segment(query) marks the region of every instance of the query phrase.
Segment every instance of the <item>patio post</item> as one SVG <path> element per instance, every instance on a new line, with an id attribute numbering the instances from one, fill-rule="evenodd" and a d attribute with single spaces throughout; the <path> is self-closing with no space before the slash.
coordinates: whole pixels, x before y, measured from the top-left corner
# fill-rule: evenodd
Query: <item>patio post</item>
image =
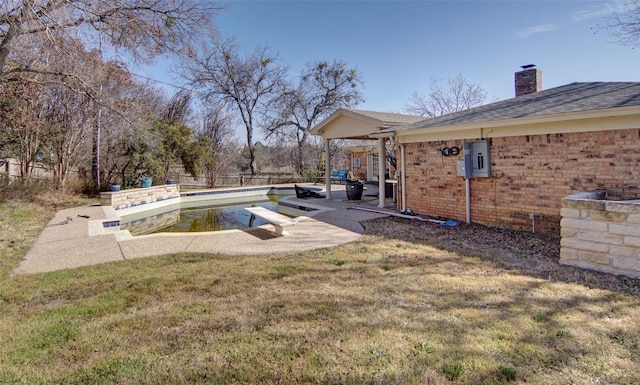
<path id="1" fill-rule="evenodd" d="M 379 197 L 379 201 L 378 208 L 385 208 L 385 177 L 386 165 L 385 142 L 385 138 L 381 137 L 378 140 L 378 176 L 379 184 L 378 189 Z"/>
<path id="2" fill-rule="evenodd" d="M 325 180 L 326 200 L 332 200 L 331 193 L 331 161 L 330 152 L 329 148 L 330 148 L 329 144 L 330 139 L 326 138 L 324 141 L 325 163 Z"/>

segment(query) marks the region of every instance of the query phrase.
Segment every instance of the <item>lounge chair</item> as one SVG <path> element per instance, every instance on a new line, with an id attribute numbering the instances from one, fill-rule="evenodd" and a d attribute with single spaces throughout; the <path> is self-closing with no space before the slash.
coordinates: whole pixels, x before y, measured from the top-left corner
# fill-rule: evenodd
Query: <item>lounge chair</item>
<path id="1" fill-rule="evenodd" d="M 296 193 L 296 197 L 300 199 L 305 199 L 309 197 L 316 198 L 322 198 L 326 197 L 323 194 L 301 187 L 297 185 L 294 185 Z"/>

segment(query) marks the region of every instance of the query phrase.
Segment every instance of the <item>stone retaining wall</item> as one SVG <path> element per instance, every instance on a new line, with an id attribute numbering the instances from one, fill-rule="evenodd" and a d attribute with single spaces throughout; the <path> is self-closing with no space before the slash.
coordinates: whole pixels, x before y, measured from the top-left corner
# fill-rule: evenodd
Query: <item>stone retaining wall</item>
<path id="1" fill-rule="evenodd" d="M 605 191 L 576 193 L 562 199 L 561 218 L 561 244 L 560 263 L 608 273 L 640 278 L 640 200 L 620 201 L 611 201 L 605 200 Z"/>
<path id="2" fill-rule="evenodd" d="M 148 234 L 175 224 L 179 222 L 180 218 L 180 209 L 176 207 L 176 209 L 166 212 L 161 213 L 135 221 L 127 223 L 120 223 L 120 230 L 127 230 L 134 236 L 142 234 Z"/>
<path id="3" fill-rule="evenodd" d="M 175 184 L 169 185 L 161 185 L 144 188 L 140 188 L 130 189 L 112 192 L 101 192 L 100 197 L 102 206 L 111 206 L 117 210 L 118 210 L 161 201 L 169 199 L 180 198 L 179 185 Z"/>

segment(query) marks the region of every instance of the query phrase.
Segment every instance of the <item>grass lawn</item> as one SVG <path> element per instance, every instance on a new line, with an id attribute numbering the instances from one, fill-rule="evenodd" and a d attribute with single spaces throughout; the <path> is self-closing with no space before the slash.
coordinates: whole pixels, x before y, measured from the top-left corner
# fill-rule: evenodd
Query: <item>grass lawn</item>
<path id="1" fill-rule="evenodd" d="M 362 241 L 336 248 L 300 253 L 238 257 L 197 254 L 163 256 L 29 276 L 9 275 L 53 214 L 54 205 L 50 202 L 0 202 L 1 251 L 0 272 L 0 384 L 165 384 L 197 383 L 292 384 L 296 383 L 341 384 L 640 384 L 640 300 L 632 295 L 568 283 L 554 282 L 509 270 L 485 258 L 443 250 L 421 243 L 368 235 Z"/>

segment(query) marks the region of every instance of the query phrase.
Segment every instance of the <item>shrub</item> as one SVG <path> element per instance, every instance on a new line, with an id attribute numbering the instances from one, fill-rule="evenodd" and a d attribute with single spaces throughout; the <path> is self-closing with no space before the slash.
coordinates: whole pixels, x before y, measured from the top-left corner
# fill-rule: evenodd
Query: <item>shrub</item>
<path id="1" fill-rule="evenodd" d="M 304 182 L 316 182 L 318 179 L 319 175 L 319 171 L 316 169 L 311 168 L 307 168 L 302 172 L 302 177 Z"/>

